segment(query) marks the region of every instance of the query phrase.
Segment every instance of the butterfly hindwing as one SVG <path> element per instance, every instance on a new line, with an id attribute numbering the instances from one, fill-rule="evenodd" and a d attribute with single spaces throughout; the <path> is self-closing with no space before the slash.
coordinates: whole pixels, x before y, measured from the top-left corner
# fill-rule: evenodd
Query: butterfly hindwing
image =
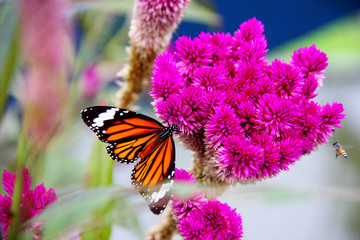
<path id="1" fill-rule="evenodd" d="M 170 190 L 173 184 L 175 165 L 175 147 L 173 138 L 169 137 L 152 150 L 150 154 L 144 157 L 135 167 L 132 174 L 132 183 L 134 187 L 139 189 L 141 194 L 145 199 L 149 207 L 154 214 L 161 214 L 166 207 L 170 198 Z"/>

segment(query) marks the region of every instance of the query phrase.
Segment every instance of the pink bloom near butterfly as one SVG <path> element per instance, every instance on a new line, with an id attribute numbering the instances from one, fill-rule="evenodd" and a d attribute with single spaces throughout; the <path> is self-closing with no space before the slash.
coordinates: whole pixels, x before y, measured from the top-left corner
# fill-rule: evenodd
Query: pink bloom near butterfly
<path id="1" fill-rule="evenodd" d="M 43 183 L 34 189 L 30 189 L 31 185 L 31 178 L 27 169 L 24 166 L 23 171 L 23 178 L 22 195 L 20 209 L 20 225 L 24 224 L 28 220 L 29 220 L 39 214 L 42 210 L 58 199 L 53 188 L 47 191 Z M 13 194 L 14 187 L 16 178 L 16 173 L 14 174 L 8 172 L 4 170 L 2 181 L 4 190 L 6 191 L 7 195 L 0 195 L 0 225 L 3 236 L 6 238 L 12 218 L 11 209 Z M 32 232 L 34 238 L 37 239 L 43 223 L 38 222 L 29 225 L 25 225 L 25 228 L 21 231 L 28 231 Z"/>
<path id="2" fill-rule="evenodd" d="M 194 209 L 199 207 L 202 203 L 207 201 L 204 196 L 205 195 L 196 191 L 197 184 L 195 183 L 196 179 L 190 174 L 186 171 L 181 169 L 175 169 L 175 185 L 182 184 L 189 188 L 191 194 L 184 196 L 185 195 L 180 196 L 179 194 L 174 193 L 171 199 L 173 202 L 172 213 L 177 222 L 179 222 L 190 213 L 190 211 Z"/>
<path id="3" fill-rule="evenodd" d="M 181 220 L 178 226 L 179 231 L 182 237 L 187 240 L 202 240 L 200 239 L 208 240 L 212 239 L 217 240 L 237 240 L 242 239 L 243 234 L 242 227 L 242 220 L 240 216 L 236 213 L 236 209 L 231 209 L 226 203 L 222 203 L 216 200 L 212 200 L 203 203 L 197 208 L 191 211 L 185 218 Z"/>
<path id="4" fill-rule="evenodd" d="M 326 55 L 314 45 L 295 50 L 289 63 L 276 59 L 269 64 L 266 54 L 268 50 L 263 26 L 261 22 L 253 18 L 241 24 L 239 29 L 232 35 L 228 33 L 201 33 L 197 38 L 181 37 L 176 41 L 175 52 L 166 51 L 156 58 L 153 75 L 153 89 L 151 93 L 158 116 L 171 124 L 178 124 L 181 131 L 177 137 L 188 148 L 196 152 L 198 156 L 202 156 L 202 174 L 224 183 L 251 182 L 275 176 L 282 170 L 286 170 L 302 156 L 310 153 L 320 145 L 326 143 L 328 138 L 336 128 L 341 127 L 340 122 L 345 116 L 342 104 L 336 103 L 321 105 L 314 100 L 317 95 L 316 91 L 324 78 L 324 71 L 328 63 Z"/>
<path id="5" fill-rule="evenodd" d="M 185 197 L 175 193 L 172 198 L 173 204 L 172 213 L 176 221 L 177 227 L 182 237 L 187 240 L 209 239 L 216 239 L 220 240 L 227 239 L 231 240 L 242 239 L 243 234 L 242 225 L 242 217 L 236 213 L 236 209 L 231 209 L 226 203 L 222 203 L 216 200 L 208 200 L 204 198 L 204 194 L 201 194 L 196 190 L 197 186 L 195 182 L 196 179 L 186 171 L 181 169 L 175 169 L 175 186 L 178 184 L 183 184 L 192 189 L 191 194 Z"/>

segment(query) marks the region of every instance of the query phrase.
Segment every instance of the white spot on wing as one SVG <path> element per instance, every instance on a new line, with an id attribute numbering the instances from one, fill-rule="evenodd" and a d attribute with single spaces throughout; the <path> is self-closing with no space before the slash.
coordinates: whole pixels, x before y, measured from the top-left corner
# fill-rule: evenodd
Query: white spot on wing
<path id="1" fill-rule="evenodd" d="M 112 109 L 108 109 L 107 111 L 100 114 L 99 115 L 98 117 L 93 120 L 93 122 L 92 126 L 95 127 L 102 127 L 104 125 L 104 121 L 113 119 L 115 114 L 119 109 L 117 108 L 110 108 Z"/>
<path id="2" fill-rule="evenodd" d="M 171 182 L 162 185 L 159 191 L 160 192 L 153 192 L 151 196 L 150 203 L 154 202 L 155 203 L 157 202 L 165 196 L 165 195 L 170 189 L 173 184 L 173 180 L 169 181 Z"/>

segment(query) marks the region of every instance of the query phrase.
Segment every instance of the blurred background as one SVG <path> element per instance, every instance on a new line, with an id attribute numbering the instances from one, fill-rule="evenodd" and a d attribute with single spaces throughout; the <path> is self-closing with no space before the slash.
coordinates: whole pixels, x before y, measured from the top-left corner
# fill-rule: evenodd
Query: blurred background
<path id="1" fill-rule="evenodd" d="M 261 0 L 247 1 L 193 0 L 188 9 L 185 18 L 173 36 L 173 40 L 184 35 L 195 37 L 202 31 L 234 33 L 242 22 L 255 17 L 264 24 L 269 51 L 268 58 L 289 61 L 292 53 L 299 48 L 314 44 L 327 54 L 329 64 L 325 72 L 326 76 L 315 100 L 321 104 L 339 102 L 344 105 L 346 117 L 342 122 L 343 127 L 335 132 L 328 142 L 339 141 L 349 154 L 347 160 L 341 156 L 337 159 L 331 143 L 321 146 L 319 150 L 304 157 L 286 172 L 282 172 L 275 178 L 252 185 L 232 187 L 219 200 L 226 202 L 242 216 L 245 238 L 249 240 L 260 239 L 276 240 L 284 239 L 360 240 L 360 124 L 360 0 L 269 1 Z M 132 166 L 114 164 L 114 175 L 107 175 L 109 179 L 93 186 L 88 174 L 95 168 L 111 168 L 107 162 L 112 162 L 101 149 L 105 148 L 80 119 L 80 110 L 89 106 L 103 104 L 116 105 L 115 93 L 118 88 L 115 75 L 126 62 L 128 40 L 127 36 L 133 1 L 100 0 L 96 1 L 73 1 L 69 2 L 63 13 L 68 21 L 69 45 L 66 51 L 70 56 L 68 64 L 69 70 L 66 77 L 69 88 L 68 99 L 63 102 L 65 115 L 56 133 L 41 154 L 41 160 L 33 156 L 40 168 L 31 167 L 34 184 L 44 183 L 47 188 L 54 188 L 59 198 L 58 202 L 40 217 L 49 224 L 47 239 L 58 237 L 65 239 L 78 236 L 79 232 L 90 229 L 95 220 L 101 217 L 100 226 L 106 226 L 111 239 L 142 239 L 146 232 L 160 217 L 152 214 L 138 193 L 132 189 L 130 182 Z M 1 92 L 6 98 L 0 124 L 0 170 L 15 171 L 14 163 L 24 110 L 20 101 L 23 76 L 27 69 L 23 61 L 21 49 L 15 42 L 21 40 L 18 31 L 17 12 L 11 1 L 0 1 L 0 48 Z M 141 96 L 134 110 L 154 117 L 148 88 Z M 192 153 L 177 146 L 176 159 L 177 168 L 188 168 Z M 12 55 L 16 60 L 15 66 L 8 65 Z"/>

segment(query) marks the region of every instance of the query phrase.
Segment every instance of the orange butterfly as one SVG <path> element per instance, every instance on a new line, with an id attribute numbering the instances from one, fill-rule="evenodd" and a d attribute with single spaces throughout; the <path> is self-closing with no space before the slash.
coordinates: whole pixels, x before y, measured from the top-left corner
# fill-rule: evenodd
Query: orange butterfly
<path id="1" fill-rule="evenodd" d="M 109 143 L 106 149 L 111 158 L 119 162 L 129 164 L 138 161 L 132 172 L 132 184 L 134 188 L 139 189 L 140 193 L 145 199 L 151 211 L 155 214 L 159 214 L 163 212 L 169 202 L 170 196 L 170 190 L 173 183 L 175 167 L 175 146 L 172 136 L 173 132 L 178 131 L 178 125 L 173 125 L 166 127 L 156 120 L 144 115 L 124 109 L 106 106 L 93 106 L 95 107 L 86 108 L 81 111 L 82 119 L 91 130 L 96 133 L 97 137 L 104 142 Z"/>

